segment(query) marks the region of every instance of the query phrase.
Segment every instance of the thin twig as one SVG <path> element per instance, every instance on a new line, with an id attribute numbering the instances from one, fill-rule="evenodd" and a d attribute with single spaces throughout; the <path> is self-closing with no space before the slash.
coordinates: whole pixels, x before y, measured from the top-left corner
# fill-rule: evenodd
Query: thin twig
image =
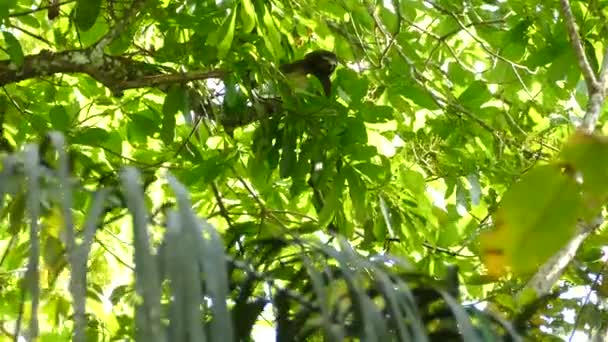
<path id="1" fill-rule="evenodd" d="M 21 12 L 10 14 L 9 13 L 9 17 L 14 17 L 25 16 L 41 11 L 47 10 L 52 7 L 56 6 L 60 6 L 78 1 L 76 0 L 68 0 L 57 4 L 51 4 L 44 6 L 39 7 L 29 10 Z"/>

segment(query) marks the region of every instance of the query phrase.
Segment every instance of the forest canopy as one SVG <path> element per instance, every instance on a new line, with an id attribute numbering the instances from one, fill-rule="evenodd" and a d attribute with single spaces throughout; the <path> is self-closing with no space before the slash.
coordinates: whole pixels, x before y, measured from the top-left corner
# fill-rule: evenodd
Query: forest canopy
<path id="1" fill-rule="evenodd" d="M 118 340 L 183 341 L 278 340 L 517 341 L 608 340 L 608 235 L 605 224 L 608 189 L 608 142 L 604 102 L 608 75 L 608 1 L 318 0 L 0 0 L 0 341 L 111 341 Z"/>

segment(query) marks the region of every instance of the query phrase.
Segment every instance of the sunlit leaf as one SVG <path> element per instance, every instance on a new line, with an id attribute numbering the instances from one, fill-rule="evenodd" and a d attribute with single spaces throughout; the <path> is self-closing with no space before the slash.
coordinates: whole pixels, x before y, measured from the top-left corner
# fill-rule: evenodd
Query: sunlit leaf
<path id="1" fill-rule="evenodd" d="M 486 232 L 481 236 L 482 251 L 486 267 L 491 275 L 500 275 L 509 269 L 518 274 L 532 272 L 543 262 L 564 245 L 573 234 L 578 217 L 581 212 L 582 203 L 578 185 L 568 174 L 563 172 L 556 165 L 543 165 L 535 168 L 523 176 L 521 180 L 512 186 L 504 196 L 494 217 L 495 228 L 491 231 Z"/>
<path id="2" fill-rule="evenodd" d="M 85 145 L 98 146 L 102 143 L 106 141 L 111 135 L 105 130 L 101 128 L 95 127 L 91 127 L 93 128 L 88 128 L 77 133 L 75 135 L 71 140 L 72 143 Z"/>
<path id="3" fill-rule="evenodd" d="M 605 136 L 589 135 L 578 133 L 571 137 L 560 153 L 560 158 L 563 162 L 565 167 L 573 174 L 573 177 L 582 177 L 582 187 L 584 191 L 585 206 L 587 210 L 587 217 L 591 218 L 596 215 L 600 208 L 608 197 L 608 163 L 608 140 Z"/>
<path id="4" fill-rule="evenodd" d="M 231 14 L 227 17 L 222 25 L 219 30 L 219 42 L 217 46 L 218 52 L 218 58 L 224 58 L 230 49 L 232 44 L 234 35 L 237 9 L 238 8 L 234 7 L 231 12 Z"/>
<path id="5" fill-rule="evenodd" d="M 55 130 L 64 131 L 68 129 L 70 125 L 71 119 L 66 110 L 64 106 L 54 106 L 49 113 L 50 120 L 52 125 Z"/>
<path id="6" fill-rule="evenodd" d="M 363 181 L 360 177 L 352 167 L 346 167 L 344 170 L 345 176 L 348 183 L 349 189 L 349 193 L 355 212 L 355 216 L 360 222 L 364 222 L 367 217 L 368 213 L 366 211 L 366 196 L 367 190 Z"/>
<path id="7" fill-rule="evenodd" d="M 255 26 L 256 21 L 255 10 L 254 5 L 251 0 L 241 0 L 241 19 L 243 26 L 243 30 L 247 33 L 252 31 Z"/>
<path id="8" fill-rule="evenodd" d="M 8 53 L 12 62 L 16 64 L 17 67 L 22 67 L 24 60 L 24 53 L 21 46 L 20 42 L 17 40 L 13 34 L 7 31 L 2 31 L 3 37 L 6 44 Z"/>
<path id="9" fill-rule="evenodd" d="M 162 110 L 163 114 L 161 133 L 161 138 L 164 143 L 168 145 L 174 142 L 176 120 L 175 116 L 179 110 L 183 108 L 185 93 L 181 87 L 175 86 L 171 87 L 165 99 Z"/>
<path id="10" fill-rule="evenodd" d="M 92 28 L 101 12 L 101 8 L 102 0 L 78 0 L 76 5 L 75 12 L 75 17 L 74 19 L 78 27 L 83 31 L 87 31 Z"/>

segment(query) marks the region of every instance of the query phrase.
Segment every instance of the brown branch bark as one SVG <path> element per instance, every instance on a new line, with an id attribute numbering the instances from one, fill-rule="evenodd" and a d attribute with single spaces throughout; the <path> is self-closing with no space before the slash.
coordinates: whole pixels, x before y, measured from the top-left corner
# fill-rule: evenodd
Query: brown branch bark
<path id="1" fill-rule="evenodd" d="M 575 53 L 577 57 L 577 61 L 584 77 L 589 92 L 595 91 L 598 87 L 597 79 L 589 63 L 583 47 L 576 22 L 570 6 L 569 0 L 560 0 L 565 22 L 570 40 Z"/>
<path id="2" fill-rule="evenodd" d="M 58 52 L 43 51 L 38 54 L 25 56 L 23 66 L 19 68 L 9 60 L 0 61 L 0 87 L 26 80 L 50 76 L 56 74 L 72 74 L 83 73 L 88 75 L 110 89 L 115 96 L 121 96 L 124 90 L 151 87 L 165 91 L 168 85 L 175 84 L 183 84 L 192 81 L 214 78 L 223 79 L 229 71 L 223 70 L 195 71 L 180 73 L 170 71 L 153 64 L 137 61 L 127 57 L 104 55 L 96 45 L 87 49 L 73 50 Z M 235 128 L 240 127 L 264 117 L 270 117 L 277 113 L 281 112 L 281 101 L 273 98 L 261 99 L 256 106 L 252 106 L 241 112 L 220 115 L 216 117 L 229 135 Z M 191 89 L 191 107 L 194 112 L 207 118 L 205 107 L 196 90 Z"/>
<path id="3" fill-rule="evenodd" d="M 78 50 L 72 50 L 54 53 L 48 51 L 44 51 L 36 55 L 25 56 L 23 67 L 19 68 L 8 60 L 0 61 L 0 86 L 19 82 L 25 80 L 48 76 L 61 73 L 68 74 L 84 73 L 90 76 L 110 89 L 117 96 L 127 89 L 150 87 L 213 78 L 222 78 L 226 73 L 220 70 L 202 71 L 195 71 L 183 73 L 168 74 L 158 66 L 124 57 L 101 54 L 94 48 Z"/>

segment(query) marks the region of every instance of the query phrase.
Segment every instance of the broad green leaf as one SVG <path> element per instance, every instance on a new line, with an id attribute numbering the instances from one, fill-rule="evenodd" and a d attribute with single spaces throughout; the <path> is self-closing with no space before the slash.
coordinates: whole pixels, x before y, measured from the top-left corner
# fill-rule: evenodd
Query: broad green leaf
<path id="1" fill-rule="evenodd" d="M 393 32 L 397 32 L 398 27 L 397 24 L 398 20 L 396 14 L 395 16 L 394 10 L 388 10 L 386 7 L 382 6 L 379 10 L 382 22 L 390 32 L 395 33 Z"/>
<path id="2" fill-rule="evenodd" d="M 515 274 L 523 274 L 534 271 L 569 240 L 573 233 L 582 208 L 582 201 L 579 187 L 571 176 L 561 170 L 558 166 L 549 164 L 537 167 L 525 175 L 506 192 L 494 217 L 495 227 L 492 231 L 485 232 L 481 237 L 482 251 L 485 263 L 490 274 L 500 275 L 510 268 Z"/>
<path id="3" fill-rule="evenodd" d="M 236 16 L 237 8 L 236 6 L 232 8 L 231 13 L 224 21 L 218 32 L 219 32 L 219 43 L 217 46 L 218 52 L 217 56 L 221 59 L 225 57 L 228 52 L 229 51 L 233 41 L 235 28 Z"/>
<path id="4" fill-rule="evenodd" d="M 420 3 L 418 1 L 408 0 L 399 0 L 399 5 L 402 16 L 413 22 L 414 22 L 417 17 L 416 7 L 420 7 Z"/>
<path id="5" fill-rule="evenodd" d="M 350 166 L 346 166 L 343 171 L 347 180 L 349 188 L 349 193 L 355 213 L 355 217 L 359 222 L 363 222 L 367 219 L 368 215 L 366 208 L 366 198 L 367 190 L 364 182 L 356 172 L 357 171 Z"/>
<path id="6" fill-rule="evenodd" d="M 354 20 L 367 29 L 373 29 L 375 24 L 373 19 L 368 10 L 365 6 L 360 6 L 358 2 L 352 7 L 352 14 Z"/>
<path id="7" fill-rule="evenodd" d="M 376 123 L 385 122 L 393 119 L 394 108 L 389 106 L 382 106 L 374 104 L 370 102 L 365 102 L 362 107 L 360 112 L 365 122 Z"/>
<path id="8" fill-rule="evenodd" d="M 132 42 L 133 36 L 131 32 L 125 31 L 115 39 L 108 45 L 109 52 L 113 55 L 120 55 L 126 52 L 130 47 Z"/>
<path id="9" fill-rule="evenodd" d="M 66 265 L 67 261 L 65 258 L 65 249 L 63 245 L 59 239 L 55 237 L 51 236 L 47 236 L 43 243 L 43 252 L 42 256 L 45 263 L 50 268 L 52 272 L 57 272 Z"/>
<path id="10" fill-rule="evenodd" d="M 18 192 L 15 197 L 9 208 L 10 212 L 10 217 L 9 221 L 8 230 L 7 230 L 11 235 L 15 235 L 19 233 L 23 227 L 25 222 L 24 221 L 25 197 L 22 192 Z"/>
<path id="11" fill-rule="evenodd" d="M 450 34 L 452 34 L 460 29 L 457 22 L 454 18 L 447 16 L 440 21 L 438 26 L 435 32 L 437 35 L 442 36 Z M 481 30 L 484 27 L 480 27 Z"/>
<path id="12" fill-rule="evenodd" d="M 418 86 L 414 85 L 410 85 L 403 88 L 403 95 L 410 100 L 416 104 L 427 109 L 434 110 L 439 108 L 432 97 L 428 92 L 428 91 Z"/>
<path id="13" fill-rule="evenodd" d="M 476 81 L 469 85 L 465 91 L 460 95 L 458 99 L 461 104 L 468 108 L 473 109 L 477 109 L 492 98 L 492 96 L 487 87 L 487 83 L 480 81 Z"/>
<path id="14" fill-rule="evenodd" d="M 74 19 L 79 29 L 83 31 L 87 31 L 92 28 L 96 21 L 101 11 L 102 0 L 78 0 L 76 6 L 75 11 L 75 15 Z"/>
<path id="15" fill-rule="evenodd" d="M 502 56 L 506 58 L 515 62 L 519 62 L 520 58 L 525 54 L 528 41 L 528 29 L 530 25 L 530 21 L 526 18 L 524 18 L 507 33 L 504 36 L 503 43 Z"/>
<path id="16" fill-rule="evenodd" d="M 585 53 L 587 57 L 592 70 L 596 73 L 600 70 L 596 52 L 594 47 L 592 43 L 587 39 L 583 41 L 584 45 Z"/>
<path id="17" fill-rule="evenodd" d="M 83 46 L 91 46 L 98 42 L 98 41 L 105 36 L 110 28 L 105 20 L 97 20 L 91 28 L 86 31 L 79 32 L 80 39 Z"/>
<path id="18" fill-rule="evenodd" d="M 608 140 L 605 136 L 589 135 L 578 133 L 571 137 L 560 153 L 560 158 L 566 169 L 575 177 L 579 172 L 582 182 L 582 187 L 584 191 L 585 206 L 587 213 L 589 219 L 595 216 L 603 205 L 608 197 Z"/>
<path id="19" fill-rule="evenodd" d="M 287 178 L 292 175 L 297 164 L 297 160 L 296 143 L 297 135 L 290 127 L 286 127 L 283 131 L 283 139 L 281 149 L 281 157 L 279 166 L 280 178 Z"/>
<path id="20" fill-rule="evenodd" d="M 345 131 L 341 134 L 340 139 L 340 145 L 346 147 L 353 145 L 357 146 L 352 148 L 364 148 L 363 144 L 366 144 L 368 140 L 367 130 L 364 123 L 362 119 L 352 117 L 348 117 L 346 120 L 346 127 Z"/>
<path id="21" fill-rule="evenodd" d="M 337 214 L 341 207 L 341 203 L 340 201 L 345 180 L 344 175 L 340 173 L 337 176 L 334 183 L 335 188 L 329 194 L 325 194 L 325 202 L 323 203 L 323 207 L 319 215 L 319 227 L 327 227 L 332 221 Z"/>
<path id="22" fill-rule="evenodd" d="M 355 105 L 359 104 L 367 93 L 369 85 L 369 80 L 366 78 L 360 76 L 356 71 L 346 68 L 342 68 L 336 71 L 336 86 L 342 88 L 349 97 L 349 101 L 351 105 Z M 342 59 L 343 57 L 341 54 L 340 56 Z"/>
<path id="23" fill-rule="evenodd" d="M 30 27 L 34 29 L 39 29 L 41 25 L 40 24 L 39 20 L 33 15 L 27 15 L 25 16 L 21 16 L 17 19 L 21 22 Z"/>
<path id="24" fill-rule="evenodd" d="M 104 148 L 109 150 L 118 155 L 122 155 L 123 143 L 124 141 L 122 136 L 118 131 L 114 130 L 108 132 L 107 139 L 100 141 L 100 145 Z"/>
<path id="25" fill-rule="evenodd" d="M 24 54 L 20 43 L 13 34 L 7 31 L 3 31 L 3 37 L 6 44 L 8 54 L 9 54 L 11 61 L 17 65 L 17 67 L 22 67 L 24 60 Z"/>
<path id="26" fill-rule="evenodd" d="M 179 86 L 172 86 L 166 96 L 165 99 L 162 110 L 163 116 L 161 132 L 161 139 L 167 146 L 173 143 L 175 136 L 176 115 L 183 107 L 185 95 L 185 92 L 183 88 Z"/>
<path id="27" fill-rule="evenodd" d="M 93 146 L 99 146 L 109 138 L 110 134 L 105 130 L 101 128 L 95 127 L 91 127 L 93 128 L 88 128 L 81 131 L 77 132 L 71 140 L 71 143 L 78 144 Z"/>
<path id="28" fill-rule="evenodd" d="M 241 0 L 241 19 L 243 27 L 243 32 L 247 33 L 251 32 L 255 27 L 255 23 L 256 18 L 254 5 L 251 0 Z"/>
<path id="29" fill-rule="evenodd" d="M 127 139 L 131 145 L 141 144 L 145 144 L 149 135 L 143 128 L 143 127 L 138 125 L 133 121 L 129 121 L 126 125 L 127 135 Z"/>
<path id="30" fill-rule="evenodd" d="M 572 66 L 576 67 L 576 60 L 573 53 L 569 53 L 569 51 L 567 51 L 560 55 L 554 56 L 551 65 L 547 71 L 547 75 L 550 82 L 554 82 L 562 80 L 566 77 L 568 71 Z"/>
<path id="31" fill-rule="evenodd" d="M 355 166 L 356 170 L 357 169 L 371 181 L 377 183 L 382 183 L 388 176 L 390 172 L 389 165 L 379 165 L 367 162 L 363 162 L 365 163 L 360 163 Z"/>
<path id="32" fill-rule="evenodd" d="M 71 123 L 71 119 L 67 112 L 65 107 L 60 105 L 52 107 L 49 113 L 49 116 L 53 129 L 64 132 L 69 129 Z"/>
<path id="33" fill-rule="evenodd" d="M 263 32 L 262 37 L 264 41 L 267 48 L 275 58 L 280 59 L 283 55 L 283 49 L 281 45 L 281 36 L 272 15 L 271 10 L 266 2 L 261 0 L 256 0 L 256 4 L 255 6 L 257 17 L 258 26 L 263 24 Z"/>
<path id="34" fill-rule="evenodd" d="M 0 25 L 9 15 L 9 10 L 16 6 L 18 0 L 2 0 L 4 1 L 0 1 Z"/>

